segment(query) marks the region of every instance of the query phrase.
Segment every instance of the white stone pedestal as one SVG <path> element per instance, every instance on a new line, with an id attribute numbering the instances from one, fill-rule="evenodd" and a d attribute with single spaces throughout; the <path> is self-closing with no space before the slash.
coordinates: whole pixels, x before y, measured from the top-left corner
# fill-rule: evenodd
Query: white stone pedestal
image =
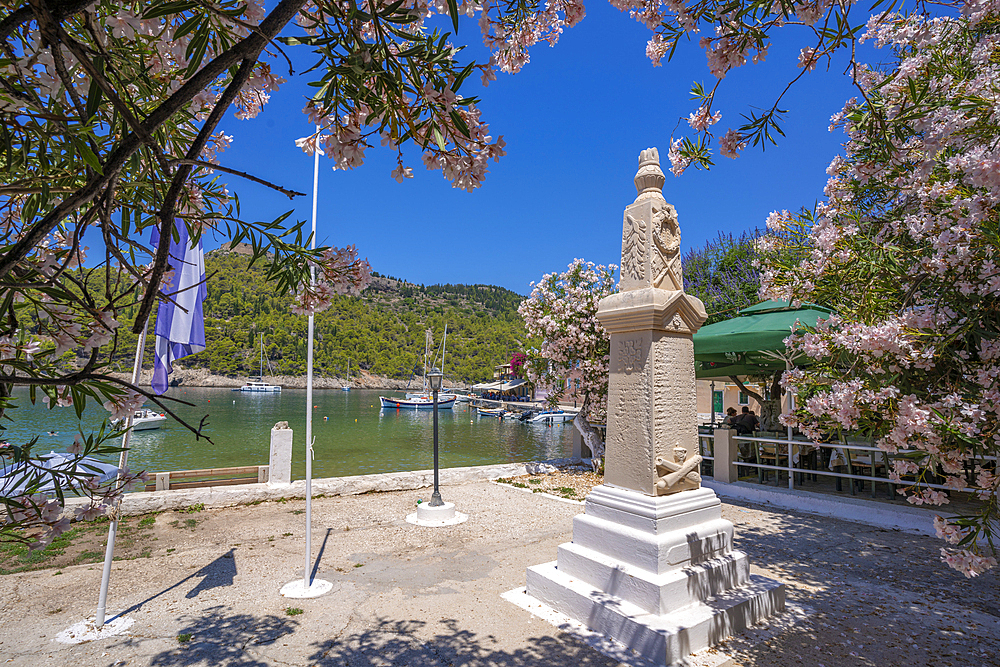
<path id="1" fill-rule="evenodd" d="M 467 520 L 467 515 L 456 511 L 454 503 L 449 502 L 445 502 L 439 506 L 432 506 L 428 503 L 422 503 L 418 505 L 416 513 L 408 515 L 406 519 L 409 523 L 421 526 L 430 527 L 439 527 L 459 524 Z"/>
<path id="2" fill-rule="evenodd" d="M 604 485 L 594 488 L 585 501 L 585 513 L 574 518 L 573 541 L 559 546 L 557 561 L 528 568 L 525 592 L 540 602 L 629 647 L 647 659 L 666 665 L 680 664 L 689 654 L 702 650 L 784 609 L 784 584 L 749 573 L 748 556 L 732 548 L 733 524 L 721 518 L 721 504 L 713 490 L 705 488 L 659 497 Z"/>

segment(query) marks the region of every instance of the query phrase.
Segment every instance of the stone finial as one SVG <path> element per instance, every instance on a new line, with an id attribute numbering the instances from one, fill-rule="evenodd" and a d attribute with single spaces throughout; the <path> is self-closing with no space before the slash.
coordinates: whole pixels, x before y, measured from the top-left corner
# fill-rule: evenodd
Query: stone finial
<path id="1" fill-rule="evenodd" d="M 634 179 L 638 194 L 636 202 L 651 198 L 663 199 L 662 188 L 665 182 L 665 176 L 660 166 L 657 148 L 653 147 L 640 152 L 638 170 Z"/>
<path id="2" fill-rule="evenodd" d="M 680 253 L 680 232 L 676 211 L 664 198 L 662 192 L 665 176 L 659 165 L 657 148 L 649 148 L 640 152 L 638 171 L 634 179 L 638 192 L 636 200 L 626 208 L 623 222 L 620 290 L 626 291 L 651 287 L 674 291 L 683 291 L 683 280 Z"/>

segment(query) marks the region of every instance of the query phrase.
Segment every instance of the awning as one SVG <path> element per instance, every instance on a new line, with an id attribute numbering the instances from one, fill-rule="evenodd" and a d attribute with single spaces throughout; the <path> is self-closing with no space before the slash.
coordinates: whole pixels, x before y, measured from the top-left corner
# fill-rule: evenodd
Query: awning
<path id="1" fill-rule="evenodd" d="M 473 386 L 473 390 L 482 391 L 510 391 L 523 385 L 527 384 L 527 381 L 522 379 L 512 379 L 505 382 L 496 381 L 494 382 L 477 384 Z"/>
<path id="2" fill-rule="evenodd" d="M 785 301 L 766 301 L 739 311 L 739 316 L 701 328 L 693 337 L 697 378 L 703 379 L 766 373 L 785 368 L 785 364 L 775 353 L 785 353 L 784 339 L 790 335 L 796 323 L 815 327 L 818 318 L 830 318 L 830 309 L 812 304 L 803 304 L 797 308 Z"/>
<path id="3" fill-rule="evenodd" d="M 514 379 L 504 383 L 501 388 L 502 391 L 510 391 L 528 383 L 522 379 Z"/>
<path id="4" fill-rule="evenodd" d="M 502 384 L 498 381 L 496 382 L 489 382 L 477 384 L 473 386 L 473 390 L 500 390 Z"/>

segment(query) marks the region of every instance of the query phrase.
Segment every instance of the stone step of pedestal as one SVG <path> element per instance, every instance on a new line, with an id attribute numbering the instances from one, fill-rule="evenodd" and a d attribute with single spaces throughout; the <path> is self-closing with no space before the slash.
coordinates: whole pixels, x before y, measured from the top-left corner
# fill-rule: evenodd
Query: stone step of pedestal
<path id="1" fill-rule="evenodd" d="M 604 592 L 557 569 L 555 561 L 528 568 L 526 592 L 540 602 L 582 623 L 592 630 L 608 636 L 660 665 L 676 666 L 688 655 L 717 644 L 726 638 L 783 610 L 785 601 L 784 584 L 758 575 L 752 575 L 747 585 L 667 614 L 651 614 L 634 604 Z"/>
<path id="2" fill-rule="evenodd" d="M 599 517 L 583 514 L 573 518 L 573 542 L 624 563 L 657 573 L 661 573 L 702 562 L 725 555 L 732 551 L 733 523 L 723 519 L 717 519 L 686 528 L 662 533 L 649 533 Z"/>
<path id="3" fill-rule="evenodd" d="M 664 613 L 694 604 L 747 584 L 750 576 L 748 558 L 743 552 L 735 551 L 704 563 L 659 574 L 620 562 L 571 541 L 558 547 L 558 569 L 563 573 L 633 604 L 650 613 Z"/>

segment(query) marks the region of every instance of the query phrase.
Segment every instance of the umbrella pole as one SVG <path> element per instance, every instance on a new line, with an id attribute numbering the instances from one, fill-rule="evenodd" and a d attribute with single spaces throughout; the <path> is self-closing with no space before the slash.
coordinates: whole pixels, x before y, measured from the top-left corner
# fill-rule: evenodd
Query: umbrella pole
<path id="1" fill-rule="evenodd" d="M 120 495 L 110 512 L 111 518 L 110 522 L 97 609 L 95 619 L 95 624 L 98 629 L 103 627 L 105 619 L 107 594 L 118 526 L 118 517 L 121 500 Z M 122 439 L 122 451 L 120 455 L 119 468 L 115 484 L 120 484 L 123 473 L 127 463 L 134 413 L 130 413 L 126 419 L 126 429 Z M 148 317 L 137 342 L 132 378 L 132 384 L 137 386 L 141 369 L 148 324 Z"/>

